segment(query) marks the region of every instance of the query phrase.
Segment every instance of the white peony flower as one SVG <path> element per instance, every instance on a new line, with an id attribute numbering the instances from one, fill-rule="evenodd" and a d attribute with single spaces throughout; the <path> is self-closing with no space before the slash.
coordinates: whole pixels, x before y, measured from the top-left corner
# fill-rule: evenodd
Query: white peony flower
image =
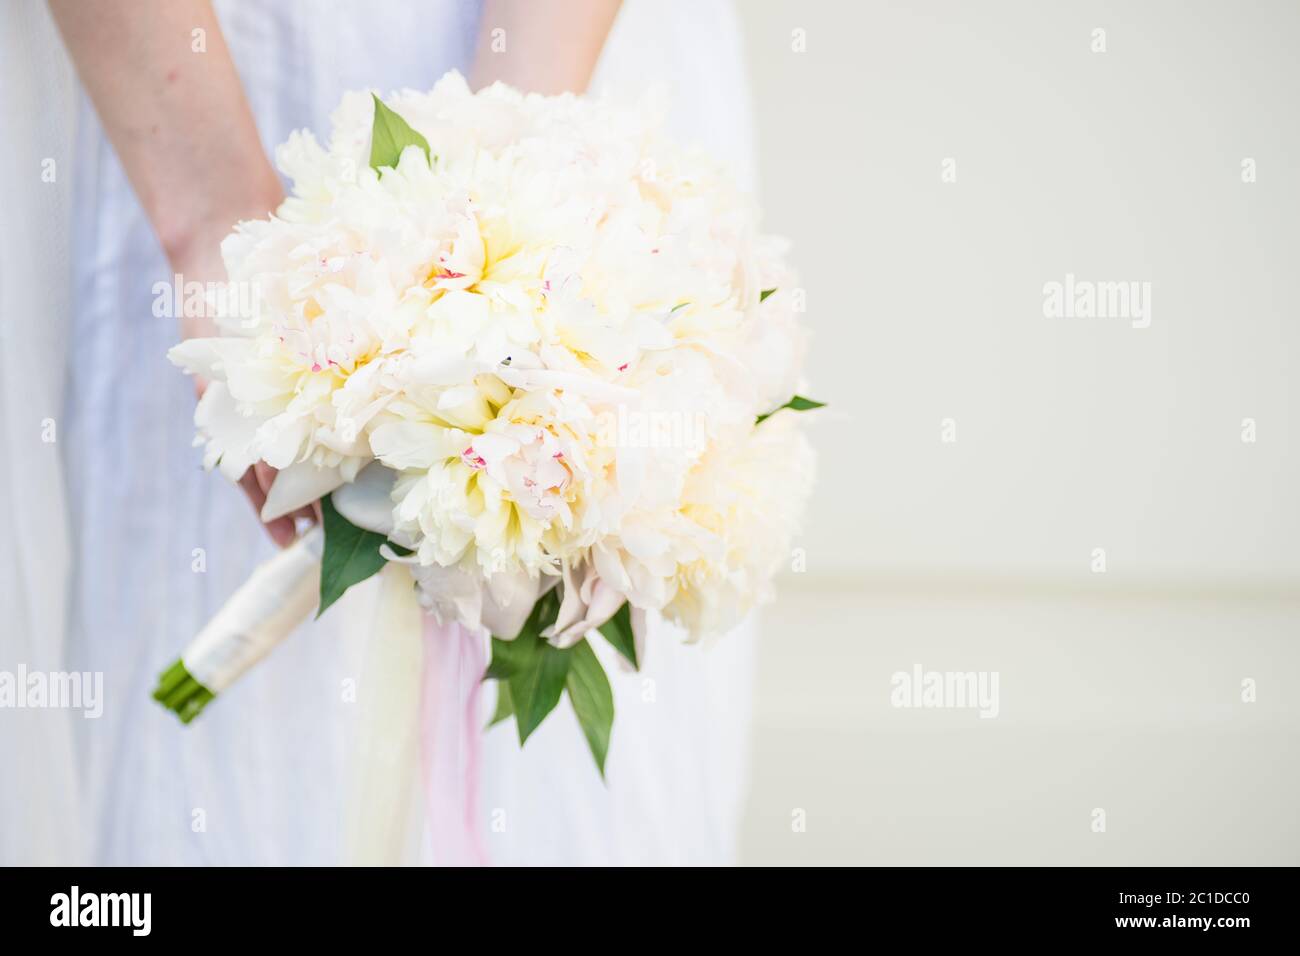
<path id="1" fill-rule="evenodd" d="M 259 459 L 282 470 L 267 509 L 291 508 L 350 482 L 373 460 L 392 510 L 378 526 L 403 547 L 427 608 L 509 636 L 548 587 L 562 586 L 559 617 L 545 635 L 561 647 L 574 643 L 629 601 L 638 609 L 660 609 L 695 635 L 723 630 L 768 593 L 811 483 L 811 457 L 796 414 L 785 411 L 756 426 L 755 419 L 788 401 L 799 383 L 805 341 L 797 316 L 797 281 L 784 262 L 784 243 L 758 232 L 755 208 L 708 159 L 665 141 L 652 109 L 621 110 L 601 100 L 523 95 L 499 84 L 474 95 L 458 74 L 448 74 L 429 92 L 401 91 L 384 101 L 429 143 L 404 149 L 394 168 L 369 168 L 374 103 L 369 93 L 349 93 L 335 112 L 329 146 L 296 132 L 276 153 L 294 191 L 270 221 L 243 223 L 222 245 L 230 279 L 256 289 L 251 314 L 217 316 L 221 337 L 183 342 L 171 351 L 173 362 L 212 381 L 195 415 L 207 465 L 234 479 Z M 372 478 L 363 479 L 366 521 L 378 512 Z"/>

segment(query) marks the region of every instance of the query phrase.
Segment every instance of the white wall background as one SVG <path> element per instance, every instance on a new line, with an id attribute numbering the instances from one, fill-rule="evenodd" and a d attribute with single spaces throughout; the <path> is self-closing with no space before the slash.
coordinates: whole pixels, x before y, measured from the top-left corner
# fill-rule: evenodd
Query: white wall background
<path id="1" fill-rule="evenodd" d="M 817 424 L 822 476 L 803 539 L 809 571 L 788 577 L 764 624 L 755 771 L 744 844 L 748 862 L 983 863 L 1299 863 L 1300 723 L 1300 388 L 1294 382 L 1300 350 L 1295 264 L 1300 256 L 1300 5 L 1293 2 L 861 2 L 740 0 L 759 119 L 766 226 L 793 239 L 814 336 L 810 394 L 833 403 Z M 889 706 L 890 675 L 920 662 L 926 669 L 999 671 L 1001 715 L 987 721 L 968 711 L 912 711 Z M 1151 282 L 1150 327 L 1121 318 L 1045 318 L 1042 286 L 1072 273 L 1080 280 Z M 1106 809 L 1107 832 L 1091 832 L 1092 809 Z M 1245 678 L 1257 681 L 1257 702 L 1241 702 Z M 806 811 L 807 832 L 791 832 L 794 810 Z M 1093 573 L 1093 548 L 1105 549 L 1106 572 Z M 1242 182 L 1243 159 L 1254 159 L 1257 181 Z M 956 442 L 941 441 L 942 420 L 953 419 Z M 1255 420 L 1256 441 L 1243 442 L 1243 419 Z M 1105 30 L 1105 52 L 1093 52 L 1096 28 Z M 957 181 L 940 179 L 950 157 Z"/>

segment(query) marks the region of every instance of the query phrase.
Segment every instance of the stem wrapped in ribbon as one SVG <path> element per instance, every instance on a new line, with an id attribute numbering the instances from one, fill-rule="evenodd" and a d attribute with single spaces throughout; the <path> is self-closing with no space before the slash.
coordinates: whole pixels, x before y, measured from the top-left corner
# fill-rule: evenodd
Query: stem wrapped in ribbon
<path id="1" fill-rule="evenodd" d="M 313 528 L 294 543 L 257 568 L 171 666 L 161 676 L 153 697 L 189 724 L 215 696 L 225 690 L 306 620 L 317 604 L 324 533 L 320 528 Z"/>

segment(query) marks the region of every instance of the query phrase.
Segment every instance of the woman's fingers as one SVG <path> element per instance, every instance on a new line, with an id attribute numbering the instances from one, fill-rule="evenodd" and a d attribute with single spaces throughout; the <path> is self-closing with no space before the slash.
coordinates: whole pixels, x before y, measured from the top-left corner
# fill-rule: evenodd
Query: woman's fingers
<path id="1" fill-rule="evenodd" d="M 238 483 L 250 501 L 259 520 L 268 493 L 277 473 L 276 469 L 260 461 L 245 472 Z M 274 542 L 282 548 L 292 544 L 296 537 L 295 519 L 302 517 L 320 522 L 319 505 L 311 505 L 285 516 L 263 523 Z M 205 380 L 195 377 L 196 394 L 201 398 L 207 384 Z"/>
<path id="2" fill-rule="evenodd" d="M 278 471 L 262 461 L 258 461 L 253 466 L 253 470 L 264 497 L 269 494 L 271 486 Z"/>
<path id="3" fill-rule="evenodd" d="M 282 548 L 287 547 L 296 540 L 296 530 L 292 518 L 284 516 L 265 523 L 265 525 L 274 542 Z"/>
<path id="4" fill-rule="evenodd" d="M 269 496 L 271 486 L 278 472 L 264 462 L 258 462 L 254 467 L 258 483 L 262 490 L 264 496 Z M 316 523 L 320 520 L 316 504 L 302 506 L 284 517 L 296 528 L 296 522 L 301 519 Z"/>
<path id="5" fill-rule="evenodd" d="M 258 482 L 254 470 L 250 467 L 239 480 L 238 484 L 244 490 L 254 507 L 259 513 L 265 501 L 265 495 Z"/>
<path id="6" fill-rule="evenodd" d="M 260 513 L 266 499 L 266 492 L 274 478 L 275 470 L 261 462 L 246 471 L 239 482 L 253 506 L 260 519 Z M 293 519 L 288 515 L 263 523 L 273 540 L 279 547 L 287 547 L 295 540 L 296 534 Z"/>
<path id="7" fill-rule="evenodd" d="M 291 517 L 296 521 L 300 519 L 308 521 L 312 523 L 319 523 L 319 518 L 316 509 L 315 503 L 308 505 L 301 508 L 292 513 Z"/>

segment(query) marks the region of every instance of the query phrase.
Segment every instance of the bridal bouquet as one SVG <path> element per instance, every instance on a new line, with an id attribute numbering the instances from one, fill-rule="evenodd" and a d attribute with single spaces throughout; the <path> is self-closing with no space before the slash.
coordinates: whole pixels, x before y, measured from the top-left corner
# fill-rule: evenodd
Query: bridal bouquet
<path id="1" fill-rule="evenodd" d="M 428 93 L 348 94 L 336 112 L 328 150 L 305 131 L 293 134 L 276 155 L 294 190 L 270 220 L 242 222 L 222 246 L 231 282 L 254 287 L 253 308 L 218 316 L 219 337 L 187 340 L 170 351 L 174 363 L 210 381 L 195 414 L 206 463 L 234 481 L 259 459 L 279 470 L 262 515 L 267 521 L 320 499 L 324 522 L 259 570 L 163 676 L 155 696 L 187 722 L 312 612 L 324 612 L 346 589 L 391 564 L 407 573 L 425 613 L 492 641 L 485 677 L 499 682 L 496 720 L 514 716 L 522 744 L 567 692 L 602 773 L 613 717 L 611 687 L 589 641 L 607 639 L 632 668 L 642 659 L 646 612 L 658 612 L 695 638 L 726 631 L 769 592 L 811 485 L 812 459 L 796 413 L 820 405 L 797 395 L 803 351 L 796 292 L 780 240 L 757 233 L 755 210 L 713 162 L 666 141 L 651 110 L 624 111 L 588 98 L 526 96 L 500 85 L 474 95 L 458 74 L 448 74 Z"/>

